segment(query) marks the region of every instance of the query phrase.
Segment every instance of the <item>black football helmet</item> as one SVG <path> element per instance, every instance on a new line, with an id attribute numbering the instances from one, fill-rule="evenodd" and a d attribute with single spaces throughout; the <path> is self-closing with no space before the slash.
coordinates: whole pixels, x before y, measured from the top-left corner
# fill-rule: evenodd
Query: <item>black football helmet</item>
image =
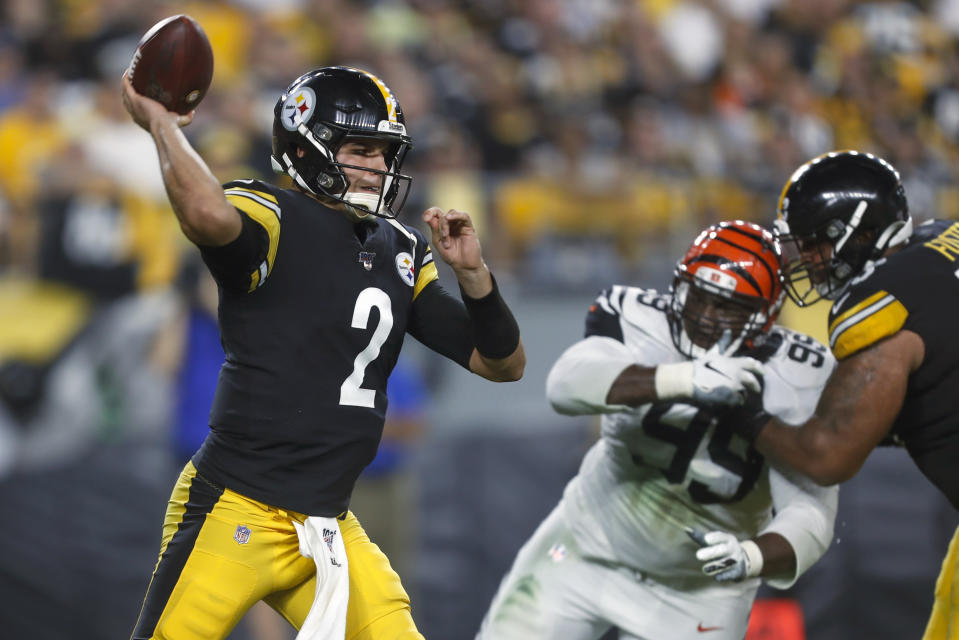
<path id="1" fill-rule="evenodd" d="M 854 277 L 861 273 L 869 261 L 877 259 L 888 249 L 903 243 L 912 235 L 912 223 L 899 173 L 890 163 L 872 154 L 854 151 L 834 151 L 818 157 L 797 168 L 784 187 L 779 202 L 775 231 L 782 244 L 786 265 L 784 274 L 788 296 L 800 307 L 812 304 L 823 298 L 833 300 L 840 296 Z"/>
<path id="2" fill-rule="evenodd" d="M 405 201 L 412 178 L 401 173 L 402 164 L 408 151 L 412 148 L 411 138 L 407 134 L 402 109 L 387 85 L 375 75 L 362 70 L 346 67 L 324 67 L 307 73 L 293 81 L 277 101 L 274 110 L 272 164 L 275 171 L 288 174 L 299 187 L 315 195 L 347 204 L 353 214 L 360 218 L 370 214 L 388 218 L 397 216 Z M 384 155 L 387 168 L 385 172 L 338 163 L 336 153 L 347 139 L 371 139 L 388 143 Z M 343 167 L 371 171 L 383 177 L 379 194 L 349 192 L 350 183 Z"/>

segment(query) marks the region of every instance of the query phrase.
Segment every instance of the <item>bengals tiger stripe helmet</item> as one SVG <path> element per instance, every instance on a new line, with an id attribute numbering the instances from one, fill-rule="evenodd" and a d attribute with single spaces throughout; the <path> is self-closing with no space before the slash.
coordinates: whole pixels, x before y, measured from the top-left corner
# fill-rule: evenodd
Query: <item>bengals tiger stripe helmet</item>
<path id="1" fill-rule="evenodd" d="M 761 335 L 769 330 L 779 313 L 784 297 L 781 247 L 771 232 L 756 224 L 737 220 L 716 224 L 702 231 L 676 266 L 671 290 L 672 298 L 668 312 L 671 334 L 675 347 L 689 358 L 700 356 L 721 341 L 720 352 L 732 354 L 742 347 L 755 347 Z"/>

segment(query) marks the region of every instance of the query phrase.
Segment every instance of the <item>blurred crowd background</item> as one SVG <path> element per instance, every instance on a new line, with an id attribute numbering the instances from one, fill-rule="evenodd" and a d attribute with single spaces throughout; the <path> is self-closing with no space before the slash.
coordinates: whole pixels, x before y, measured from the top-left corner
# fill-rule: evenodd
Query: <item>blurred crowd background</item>
<path id="1" fill-rule="evenodd" d="M 122 111 L 119 81 L 143 32 L 163 17 L 186 12 L 205 28 L 215 53 L 214 83 L 186 134 L 222 182 L 244 176 L 276 181 L 269 160 L 272 107 L 285 85 L 308 69 L 336 63 L 364 68 L 382 77 L 398 96 L 416 146 L 405 167 L 415 182 L 402 216 L 413 225 L 428 205 L 467 210 L 478 224 L 487 259 L 516 310 L 531 357 L 527 376 L 519 385 L 496 386 L 451 368 L 411 341 L 393 379 L 384 451 L 361 481 L 353 508 L 394 559 L 414 599 L 414 614 L 428 638 L 469 638 L 518 546 L 551 507 L 596 432 L 593 421 L 556 417 L 543 400 L 543 380 L 554 358 L 581 335 L 583 314 L 597 291 L 614 282 L 665 288 L 675 263 L 700 227 L 730 217 L 771 224 L 781 186 L 799 163 L 833 148 L 854 148 L 881 154 L 901 170 L 914 218 L 959 217 L 959 0 L 896 1 L 808 0 L 160 0 L 3 0 L 0 25 L 0 506 L 5 551 L 0 554 L 0 624 L 16 638 L 126 638 L 134 622 L 156 556 L 165 501 L 179 468 L 203 438 L 215 374 L 222 359 L 215 324 L 215 291 L 168 207 L 151 140 Z M 843 494 L 835 545 L 790 598 L 801 604 L 808 638 L 910 638 L 920 636 L 939 562 L 957 517 L 898 451 L 881 451 Z M 267 640 L 290 637 L 266 611 L 256 611 L 234 637 Z M 788 308 L 783 320 L 822 337 L 825 308 L 806 316 Z"/>

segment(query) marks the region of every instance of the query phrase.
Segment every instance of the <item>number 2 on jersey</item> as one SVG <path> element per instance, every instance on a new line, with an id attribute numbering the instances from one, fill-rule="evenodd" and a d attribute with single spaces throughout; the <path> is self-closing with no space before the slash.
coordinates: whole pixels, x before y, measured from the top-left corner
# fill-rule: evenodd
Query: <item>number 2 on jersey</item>
<path id="1" fill-rule="evenodd" d="M 372 335 L 369 344 L 355 357 L 353 372 L 342 382 L 339 404 L 373 408 L 375 400 L 375 390 L 362 388 L 360 384 L 364 381 L 366 367 L 378 357 L 381 348 L 389 336 L 393 323 L 390 297 L 383 291 L 374 287 L 369 287 L 360 292 L 355 304 L 351 326 L 358 329 L 367 329 L 371 310 L 375 307 L 379 312 L 379 321 Z"/>

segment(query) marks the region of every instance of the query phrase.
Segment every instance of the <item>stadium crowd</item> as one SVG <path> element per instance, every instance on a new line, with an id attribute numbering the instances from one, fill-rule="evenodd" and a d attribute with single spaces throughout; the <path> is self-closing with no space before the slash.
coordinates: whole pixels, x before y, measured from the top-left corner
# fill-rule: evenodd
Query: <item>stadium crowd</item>
<path id="1" fill-rule="evenodd" d="M 269 179 L 270 107 L 281 89 L 304 69 L 334 62 L 369 68 L 390 79 L 403 104 L 416 149 L 409 162 L 418 182 L 408 212 L 449 196 L 496 231 L 498 255 L 522 275 L 539 244 L 558 236 L 593 236 L 617 246 L 620 267 L 634 273 L 667 235 L 745 213 L 758 222 L 769 221 L 784 176 L 805 159 L 831 148 L 859 148 L 885 156 L 904 173 L 914 215 L 959 217 L 955 170 L 959 140 L 958 23 L 955 2 L 854 2 L 850 0 L 681 2 L 674 0 L 521 0 L 332 2 L 328 0 L 176 2 L 143 3 L 10 0 L 0 30 L 0 186 L 4 199 L 2 265 L 24 271 L 36 266 L 37 228 L 52 199 L 97 190 L 114 194 L 132 232 L 154 223 L 149 208 L 164 205 L 162 190 L 145 137 L 119 113 L 116 82 L 141 34 L 158 19 L 181 11 L 197 18 L 211 38 L 216 60 L 213 86 L 189 134 L 223 179 L 251 171 Z M 175 269 L 156 254 L 171 255 L 153 233 L 132 252 L 141 260 L 136 286 L 168 282 Z"/>

